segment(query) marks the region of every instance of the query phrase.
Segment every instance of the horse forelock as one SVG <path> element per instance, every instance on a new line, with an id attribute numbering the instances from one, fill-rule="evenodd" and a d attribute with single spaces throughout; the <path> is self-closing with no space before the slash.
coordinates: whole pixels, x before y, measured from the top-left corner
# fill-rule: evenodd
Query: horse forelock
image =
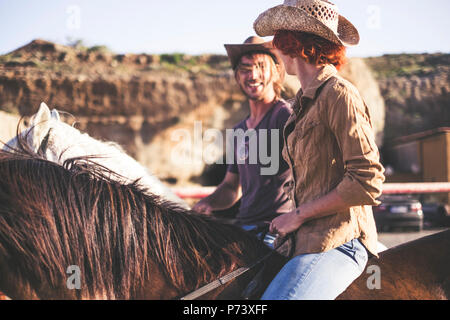
<path id="1" fill-rule="evenodd" d="M 182 293 L 197 287 L 257 257 L 262 248 L 258 242 L 236 227 L 222 224 L 197 215 L 158 197 L 146 194 L 135 184 L 123 184 L 111 179 L 107 169 L 83 158 L 67 159 L 64 166 L 39 158 L 30 153 L 16 154 L 0 151 L 0 263 L 9 263 L 11 272 L 38 292 L 45 281 L 52 288 L 65 288 L 67 278 L 66 269 L 73 264 L 80 268 L 83 281 L 81 291 L 75 290 L 78 297 L 134 298 L 141 287 L 151 278 L 150 261 L 159 266 L 168 281 Z"/>

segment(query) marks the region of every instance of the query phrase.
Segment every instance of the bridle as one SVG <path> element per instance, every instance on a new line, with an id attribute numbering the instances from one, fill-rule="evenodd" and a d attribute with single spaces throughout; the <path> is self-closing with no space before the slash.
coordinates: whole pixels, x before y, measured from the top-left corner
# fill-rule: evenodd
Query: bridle
<path id="1" fill-rule="evenodd" d="M 215 289 L 224 285 L 228 282 L 235 279 L 244 274 L 248 271 L 254 269 L 259 265 L 264 262 L 269 258 L 284 244 L 291 238 L 292 240 L 293 234 L 289 234 L 281 240 L 279 242 L 275 248 L 265 255 L 249 266 L 245 267 L 241 267 L 231 272 L 226 275 L 215 280 L 203 286 L 184 296 L 178 299 L 183 300 L 193 300 L 198 298 Z M 293 252 L 293 247 L 292 245 L 290 251 L 288 255 L 290 257 Z"/>
<path id="2" fill-rule="evenodd" d="M 50 128 L 48 132 L 45 136 L 41 143 L 37 152 L 39 154 L 43 154 L 43 156 L 46 152 L 48 147 L 49 137 L 50 139 L 50 134 L 52 130 L 52 128 Z"/>

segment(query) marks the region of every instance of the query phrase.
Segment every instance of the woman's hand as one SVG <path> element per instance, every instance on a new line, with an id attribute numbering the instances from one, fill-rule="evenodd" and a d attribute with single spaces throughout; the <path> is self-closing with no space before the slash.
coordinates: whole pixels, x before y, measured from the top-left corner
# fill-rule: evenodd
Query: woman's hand
<path id="1" fill-rule="evenodd" d="M 279 216 L 273 219 L 269 231 L 272 233 L 276 233 L 283 236 L 298 229 L 301 225 L 308 221 L 320 218 L 343 211 L 351 207 L 338 195 L 336 188 L 329 193 L 321 197 L 307 203 L 304 203 L 294 210 L 288 213 Z"/>
<path id="2" fill-rule="evenodd" d="M 213 210 L 212 206 L 206 201 L 202 201 L 202 200 L 193 206 L 192 210 L 204 215 L 211 215 Z"/>
<path id="3" fill-rule="evenodd" d="M 278 234 L 279 236 L 283 237 L 292 232 L 298 229 L 303 223 L 303 218 L 300 214 L 296 213 L 299 212 L 297 208 L 296 210 L 283 214 L 273 219 L 270 225 L 269 232 L 274 234 Z"/>

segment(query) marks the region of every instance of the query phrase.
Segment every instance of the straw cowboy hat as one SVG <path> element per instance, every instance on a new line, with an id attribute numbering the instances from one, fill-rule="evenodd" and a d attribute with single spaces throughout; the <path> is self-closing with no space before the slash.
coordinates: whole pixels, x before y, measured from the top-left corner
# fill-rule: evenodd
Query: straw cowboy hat
<path id="1" fill-rule="evenodd" d="M 231 63 L 233 70 L 235 70 L 238 64 L 241 57 L 246 54 L 251 53 L 264 53 L 270 55 L 273 59 L 278 68 L 279 73 L 282 78 L 284 78 L 285 69 L 282 61 L 277 51 L 273 46 L 271 41 L 265 42 L 262 38 L 255 36 L 251 36 L 245 40 L 243 44 L 226 44 L 224 45 Z"/>
<path id="2" fill-rule="evenodd" d="M 354 46 L 358 44 L 360 38 L 357 29 L 345 18 L 339 14 L 337 6 L 325 0 L 285 0 L 284 4 L 273 7 L 260 14 L 254 23 L 254 29 L 259 36 L 269 36 L 274 35 L 277 30 L 281 30 L 300 31 L 317 35 L 339 45 L 350 46 Z"/>

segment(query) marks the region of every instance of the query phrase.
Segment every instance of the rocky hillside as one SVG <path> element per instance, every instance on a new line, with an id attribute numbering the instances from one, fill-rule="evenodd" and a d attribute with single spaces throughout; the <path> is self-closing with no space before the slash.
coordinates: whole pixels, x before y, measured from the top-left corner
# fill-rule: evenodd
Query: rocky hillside
<path id="1" fill-rule="evenodd" d="M 384 134 L 387 141 L 393 138 L 443 126 L 450 126 L 450 84 L 449 80 L 450 70 L 450 54 L 403 54 L 399 55 L 386 55 L 379 57 L 365 59 L 366 64 L 371 68 L 376 78 L 386 105 L 386 120 Z"/>
<path id="2" fill-rule="evenodd" d="M 35 41 L 0 58 L 0 110 L 14 114 L 28 116 L 35 113 L 41 101 L 45 102 L 52 108 L 65 111 L 76 117 L 76 127 L 97 138 L 119 142 L 133 156 L 163 178 L 187 181 L 195 174 L 200 175 L 204 166 L 196 168 L 191 166 L 187 171 L 181 163 L 171 164 L 167 159 L 171 148 L 179 142 L 171 140 L 171 131 L 178 129 L 191 128 L 194 120 L 202 121 L 205 127 L 223 128 L 231 125 L 234 121 L 233 117 L 243 117 L 246 111 L 240 107 L 244 100 L 240 91 L 235 85 L 233 75 L 229 71 L 227 57 L 213 55 L 197 57 L 192 57 L 179 54 L 169 55 L 116 55 L 101 47 L 85 48 L 74 48 L 60 45 L 41 40 Z M 69 117 L 68 121 L 75 121 Z"/>
<path id="3" fill-rule="evenodd" d="M 216 167 L 206 165 L 202 153 L 208 145 L 198 146 L 204 132 L 210 128 L 225 130 L 248 114 L 248 106 L 246 100 L 235 83 L 227 57 L 223 55 L 190 56 L 181 54 L 152 55 L 148 54 L 134 54 L 118 55 L 101 46 L 89 48 L 64 46 L 41 40 L 37 40 L 0 58 L 0 110 L 9 117 L 0 119 L 0 139 L 6 139 L 1 130 L 11 132 L 10 126 L 2 125 L 20 115 L 28 116 L 35 113 L 41 101 L 45 101 L 50 107 L 70 113 L 66 120 L 73 123 L 76 118 L 76 127 L 100 139 L 117 141 L 134 157 L 162 179 L 183 184 L 194 182 L 216 184 L 217 180 Z M 402 116 L 394 117 L 391 110 L 403 110 L 396 86 L 411 85 L 411 92 L 419 92 L 420 97 L 433 97 L 434 105 L 442 106 L 439 101 L 448 99 L 448 90 L 435 94 L 436 82 L 441 87 L 447 79 L 439 68 L 427 74 L 441 80 L 431 80 L 428 86 L 408 80 L 411 75 L 386 75 L 390 68 L 391 57 L 365 59 L 353 59 L 341 73 L 358 87 L 370 108 L 373 116 L 379 146 L 383 141 L 383 135 L 394 136 L 399 132 L 395 129 L 403 120 Z M 295 78 L 286 77 L 284 97 L 291 98 L 300 86 Z M 405 91 L 404 104 L 413 99 Z M 184 154 L 183 160 L 175 154 L 174 150 Z M 388 114 L 385 125 L 385 100 Z M 376 72 L 374 77 L 367 63 Z M 426 118 L 430 118 L 428 112 L 423 112 Z M 418 74 L 413 76 L 421 79 L 422 75 Z M 209 179 L 212 167 L 213 179 Z"/>

